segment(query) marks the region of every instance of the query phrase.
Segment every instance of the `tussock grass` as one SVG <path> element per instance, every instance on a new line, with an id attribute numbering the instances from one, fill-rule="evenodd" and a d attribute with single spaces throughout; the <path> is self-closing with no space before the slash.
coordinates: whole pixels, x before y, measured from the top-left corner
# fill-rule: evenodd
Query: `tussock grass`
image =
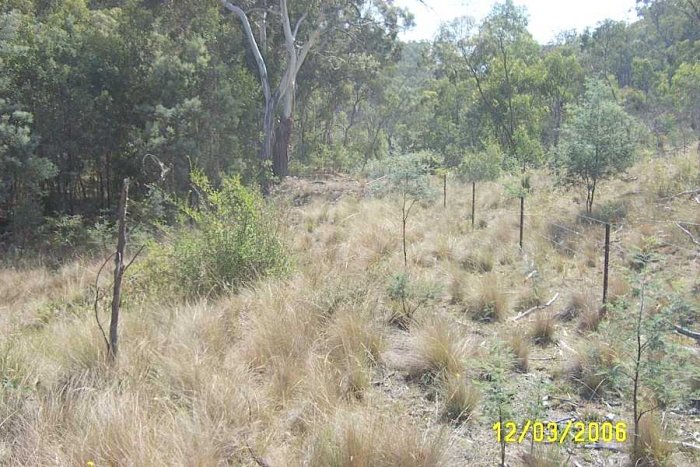
<path id="1" fill-rule="evenodd" d="M 633 465 L 637 466 L 652 467 L 665 465 L 673 449 L 671 444 L 666 440 L 667 434 L 656 417 L 651 413 L 646 413 L 640 418 L 638 426 L 638 433 L 632 435 L 637 437 L 637 448 L 635 451 L 633 440 L 629 440 L 630 454 L 630 459 Z"/>
<path id="2" fill-rule="evenodd" d="M 529 287 L 525 292 L 520 294 L 515 307 L 515 311 L 519 312 L 527 310 L 533 307 L 538 306 L 543 304 L 542 298 L 538 290 L 534 287 Z"/>
<path id="3" fill-rule="evenodd" d="M 615 349 L 611 344 L 598 340 L 590 340 L 579 345 L 575 353 L 570 354 L 568 361 L 565 363 L 564 372 L 566 376 L 574 385 L 585 399 L 597 399 L 605 395 L 617 383 L 615 371 L 618 359 Z"/>
<path id="4" fill-rule="evenodd" d="M 567 256 L 572 256 L 577 250 L 581 237 L 576 234 L 577 230 L 577 226 L 568 224 L 566 221 L 561 220 L 557 220 L 557 222 L 550 224 L 547 228 L 546 236 L 550 241 L 550 245 L 554 248 L 561 254 Z"/>
<path id="5" fill-rule="evenodd" d="M 518 331 L 514 332 L 509 332 L 506 337 L 505 341 L 508 349 L 511 353 L 514 359 L 514 363 L 516 370 L 524 373 L 528 371 L 529 365 L 529 356 L 530 350 L 527 339 L 521 332 Z"/>
<path id="6" fill-rule="evenodd" d="M 327 421 L 313 437 L 307 456 L 307 465 L 321 467 L 332 466 L 345 467 L 400 466 L 430 467 L 444 464 L 447 458 L 446 451 L 446 438 L 441 432 L 421 434 L 416 427 L 409 424 L 401 418 L 380 416 L 366 412 L 357 412 L 339 411 L 335 417 Z"/>
<path id="7" fill-rule="evenodd" d="M 600 310 L 596 307 L 590 307 L 590 306 L 583 309 L 580 314 L 578 324 L 578 330 L 582 333 L 588 333 L 597 331 L 601 321 L 602 317 Z"/>
<path id="8" fill-rule="evenodd" d="M 624 299 L 630 292 L 631 288 L 628 282 L 623 279 L 619 277 L 615 276 L 610 279 L 609 284 L 608 295 L 610 303 L 616 303 Z"/>
<path id="9" fill-rule="evenodd" d="M 481 393 L 474 385 L 466 381 L 464 375 L 456 375 L 452 374 L 447 376 L 446 380 L 441 385 L 441 392 L 444 401 L 442 411 L 443 418 L 459 423 L 463 423 L 471 419 L 474 415 L 481 398 Z"/>
<path id="10" fill-rule="evenodd" d="M 579 208 L 541 176 L 528 204 L 525 249 L 517 249 L 517 201 L 502 195 L 502 186 L 488 183 L 478 187 L 477 221 L 484 220 L 487 228 L 473 230 L 465 215 L 470 212 L 470 186 L 450 185 L 447 207 L 416 204 L 409 223 L 409 264 L 403 268 L 400 215 L 395 198 L 329 198 L 287 208 L 293 270 L 286 276 L 265 278 L 213 298 L 158 295 L 136 277 L 138 260 L 125 284 L 119 364 L 106 364 L 104 344 L 94 322 L 91 290 L 100 261 L 80 260 L 52 267 L 37 264 L 0 268 L 0 465 L 128 465 L 379 465 L 483 465 L 496 458 L 485 442 L 492 420 L 478 415 L 492 413 L 490 387 L 502 383 L 508 406 L 517 416 L 534 396 L 534 378 L 556 373 L 578 406 L 577 417 L 587 417 L 586 400 L 598 419 L 609 412 L 600 399 L 618 408 L 621 419 L 630 421 L 627 378 L 618 371 L 628 357 L 620 342 L 606 342 L 593 331 L 608 332 L 621 314 L 611 313 L 600 327 L 599 300 L 601 226 L 572 223 Z M 676 218 L 700 223 L 694 204 L 681 199 L 660 207 L 644 202 L 657 199 L 640 176 L 641 195 L 627 205 L 626 229 L 615 231 L 615 244 L 648 257 L 661 276 L 660 289 L 681 295 L 692 306 L 700 295 L 692 260 L 660 242 L 691 246 L 686 235 L 672 225 L 637 222 L 637 217 L 660 219 L 670 208 Z M 531 338 L 551 339 L 554 324 L 547 322 L 530 334 L 529 325 L 509 321 L 510 301 L 517 310 L 532 307 L 560 291 L 560 301 L 528 318 L 535 329 L 539 315 L 557 311 L 556 337 L 562 341 L 560 349 L 537 349 Z M 407 297 L 416 311 L 398 328 L 387 322 L 387 315 L 402 305 L 387 292 L 387 280 L 399 272 L 411 277 L 410 285 L 430 284 L 430 295 L 417 286 Z M 571 234 L 578 255 L 552 254 L 551 243 L 535 234 L 548 235 L 549 212 L 590 239 Z M 582 460 L 579 449 L 568 459 L 539 447 L 521 458 L 511 450 L 509 463 L 529 465 L 563 465 Z M 610 301 L 633 299 L 621 254 L 614 249 Z M 637 457 L 648 466 L 671 462 L 654 435 L 639 434 L 649 439 Z M 612 182 L 601 189 L 601 204 L 629 187 Z M 579 326 L 585 334 L 573 352 L 565 344 Z M 104 325 L 108 318 L 109 296 L 104 293 L 99 312 Z M 697 379 L 684 381 L 683 391 L 698 390 Z M 626 454 L 610 453 L 610 462 L 621 463 Z M 532 362 L 536 350 L 537 371 L 525 376 Z M 103 272 L 102 287 L 107 290 L 111 275 Z M 698 403 L 689 393 L 682 396 L 689 405 Z M 559 369 L 561 352 L 568 361 Z M 471 383 L 472 370 L 481 381 Z M 524 279 L 535 268 L 538 275 Z"/>
<path id="11" fill-rule="evenodd" d="M 461 336 L 452 324 L 443 319 L 435 317 L 415 324 L 407 337 L 394 348 L 390 355 L 390 360 L 399 368 L 407 372 L 409 379 L 419 379 L 429 382 L 451 375 L 459 375 L 464 373 L 465 367 L 465 360 L 469 353 L 469 342 Z"/>
<path id="12" fill-rule="evenodd" d="M 529 333 L 530 338 L 534 341 L 534 343 L 541 346 L 545 346 L 556 341 L 554 337 L 556 324 L 554 317 L 550 314 L 542 313 L 537 315 L 531 326 Z"/>
<path id="13" fill-rule="evenodd" d="M 483 277 L 477 284 L 477 288 L 473 293 L 467 305 L 467 312 L 471 315 L 474 320 L 486 322 L 494 322 L 501 321 L 505 318 L 508 311 L 508 298 L 501 286 L 499 278 L 494 274 L 490 274 Z"/>
<path id="14" fill-rule="evenodd" d="M 467 289 L 467 277 L 460 271 L 456 271 L 451 274 L 448 290 L 450 300 L 452 304 L 463 304 L 465 300 L 465 293 Z"/>
<path id="15" fill-rule="evenodd" d="M 597 310 L 595 300 L 590 291 L 584 290 L 577 290 L 572 293 L 567 305 L 565 307 L 558 315 L 562 321 L 569 321 L 585 314 L 591 310 Z"/>
<path id="16" fill-rule="evenodd" d="M 371 368 L 379 362 L 381 354 L 385 350 L 386 342 L 382 327 L 365 314 L 353 311 L 345 311 L 337 315 L 328 330 L 325 345 L 328 349 L 326 356 L 328 362 L 332 364 L 337 375 L 340 394 L 344 397 L 350 397 L 361 398 L 363 393 L 370 386 Z"/>
<path id="17" fill-rule="evenodd" d="M 457 248 L 457 240 L 454 236 L 442 234 L 437 237 L 436 241 L 436 245 L 434 253 L 435 257 L 440 261 L 450 261 L 454 258 L 455 252 Z"/>
<path id="18" fill-rule="evenodd" d="M 464 270 L 476 273 L 484 273 L 491 272 L 494 267 L 494 256 L 492 252 L 482 249 L 475 252 L 466 253 L 459 259 L 459 263 Z"/>
<path id="19" fill-rule="evenodd" d="M 565 467 L 569 465 L 568 460 L 561 452 L 556 445 L 552 446 L 545 446 L 537 445 L 532 448 L 531 452 L 523 453 L 520 457 L 523 467 Z"/>
<path id="20" fill-rule="evenodd" d="M 314 307 L 312 303 L 293 302 L 292 291 L 302 288 L 304 283 L 282 283 L 276 284 L 268 283 L 260 286 L 245 306 L 249 309 L 244 318 L 244 340 L 241 347 L 245 359 L 253 368 L 263 368 L 273 360 L 284 357 L 288 363 L 302 362 L 312 348 L 325 317 L 319 309 Z"/>

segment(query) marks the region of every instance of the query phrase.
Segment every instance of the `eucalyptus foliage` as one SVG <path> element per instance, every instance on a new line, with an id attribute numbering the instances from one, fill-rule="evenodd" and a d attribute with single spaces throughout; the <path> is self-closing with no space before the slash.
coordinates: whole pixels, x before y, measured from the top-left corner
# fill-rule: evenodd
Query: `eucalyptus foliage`
<path id="1" fill-rule="evenodd" d="M 568 109 L 571 115 L 569 122 L 565 125 L 556 163 L 564 182 L 570 185 L 585 187 L 587 195 L 586 208 L 591 213 L 598 182 L 620 175 L 634 163 L 636 137 L 634 120 L 613 99 L 608 89 L 600 81 L 588 81 L 583 103 Z"/>

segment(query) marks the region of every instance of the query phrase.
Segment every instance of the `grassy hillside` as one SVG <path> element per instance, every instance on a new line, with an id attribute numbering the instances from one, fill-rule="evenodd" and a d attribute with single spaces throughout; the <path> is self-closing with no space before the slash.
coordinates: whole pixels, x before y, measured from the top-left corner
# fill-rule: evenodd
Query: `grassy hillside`
<path id="1" fill-rule="evenodd" d="M 439 202 L 418 204 L 407 223 L 408 266 L 404 268 L 401 244 L 401 206 L 398 198 L 372 196 L 372 183 L 337 176 L 311 180 L 289 179 L 272 200 L 288 221 L 287 240 L 293 254 L 292 272 L 217 298 L 183 299 L 149 290 L 135 268 L 126 283 L 119 360 L 109 366 L 93 311 L 94 281 L 102 260 L 76 261 L 56 269 L 34 264 L 3 264 L 0 273 L 0 465 L 250 465 L 373 466 L 498 465 L 501 450 L 491 426 L 500 419 L 511 420 L 627 422 L 628 441 L 595 449 L 588 443 L 531 444 L 530 439 L 505 445 L 507 465 L 623 465 L 630 462 L 637 319 L 643 294 L 641 342 L 648 343 L 640 359 L 639 410 L 655 409 L 640 419 L 639 465 L 697 465 L 700 460 L 698 343 L 673 331 L 673 324 L 700 331 L 700 247 L 690 239 L 700 240 L 700 205 L 689 196 L 668 197 L 699 185 L 697 154 L 639 162 L 626 179 L 603 184 L 593 217 L 613 221 L 609 296 L 611 304 L 601 319 L 604 226 L 582 217 L 584 197 L 557 189 L 544 173 L 534 176 L 532 194 L 527 198 L 523 250 L 518 249 L 519 202 L 504 191 L 506 180 L 478 185 L 475 230 L 469 221 L 471 187 L 449 179 L 446 208 Z M 542 306 L 516 322 L 513 317 L 538 305 Z M 107 320 L 107 301 L 100 304 L 100 319 Z M 441 190 L 441 179 L 431 180 Z"/>

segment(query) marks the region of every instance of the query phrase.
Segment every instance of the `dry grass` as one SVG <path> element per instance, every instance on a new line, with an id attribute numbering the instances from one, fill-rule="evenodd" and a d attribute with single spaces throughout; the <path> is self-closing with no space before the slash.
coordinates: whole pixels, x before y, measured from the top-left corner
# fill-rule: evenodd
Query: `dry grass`
<path id="1" fill-rule="evenodd" d="M 580 330 L 583 334 L 597 331 L 599 326 L 602 319 L 601 313 L 599 309 L 595 307 L 588 307 L 583 309 L 579 317 L 578 326 L 579 332 Z"/>
<path id="2" fill-rule="evenodd" d="M 577 388 L 582 397 L 589 400 L 602 397 L 613 385 L 613 371 L 617 364 L 617 356 L 613 345 L 597 340 L 590 340 L 579 345 L 575 353 L 571 354 L 565 365 L 564 372 L 568 378 Z"/>
<path id="3" fill-rule="evenodd" d="M 492 271 L 494 267 L 494 257 L 493 252 L 482 250 L 465 254 L 459 259 L 459 263 L 463 269 L 469 272 L 480 273 L 487 273 Z"/>
<path id="4" fill-rule="evenodd" d="M 443 417 L 447 419 L 458 423 L 462 423 L 471 419 L 474 415 L 481 398 L 481 393 L 474 385 L 467 382 L 463 375 L 449 375 L 442 384 L 441 391 L 444 402 L 442 410 Z"/>
<path id="5" fill-rule="evenodd" d="M 631 289 L 629 283 L 620 277 L 614 276 L 609 280 L 608 296 L 610 303 L 615 303 L 625 298 L 629 294 Z"/>
<path id="6" fill-rule="evenodd" d="M 348 412 L 340 410 L 335 416 L 322 425 L 314 437 L 304 465 L 323 467 L 329 466 L 346 467 L 396 466 L 419 467 L 430 467 L 444 464 L 446 460 L 446 439 L 442 433 L 421 434 L 416 427 L 399 418 L 375 415 L 368 411 Z"/>
<path id="7" fill-rule="evenodd" d="M 437 318 L 432 318 L 415 325 L 408 336 L 402 339 L 392 351 L 389 357 L 397 367 L 407 372 L 409 379 L 419 379 L 429 382 L 451 375 L 463 375 L 465 370 L 465 360 L 469 353 L 469 342 L 461 336 L 450 323 L 443 319 Z"/>
<path id="8" fill-rule="evenodd" d="M 643 415 L 639 421 L 638 430 L 637 439 L 637 448 L 635 452 L 633 440 L 629 440 L 630 452 L 630 459 L 633 465 L 637 466 L 650 467 L 665 465 L 673 450 L 672 444 L 666 440 L 667 435 L 665 431 L 661 426 L 659 421 L 651 412 Z"/>
<path id="9" fill-rule="evenodd" d="M 514 358 L 514 363 L 516 370 L 524 373 L 528 371 L 530 349 L 528 344 L 528 340 L 521 332 L 518 331 L 509 333 L 505 340 L 507 346 Z"/>
<path id="10" fill-rule="evenodd" d="M 491 393 L 498 374 L 511 412 L 520 418 L 541 393 L 537 382 L 556 375 L 561 355 L 570 360 L 562 367 L 566 381 L 555 379 L 552 397 L 573 398 L 577 417 L 611 412 L 601 398 L 624 420 L 631 420 L 626 381 L 613 371 L 628 354 L 618 341 L 605 341 L 595 333 L 587 334 L 573 352 L 566 344 L 579 326 L 587 332 L 607 333 L 619 317 L 612 312 L 599 327 L 600 228 L 574 223 L 578 209 L 544 176 L 537 176 L 528 210 L 525 251 L 517 249 L 517 201 L 506 197 L 498 182 L 479 185 L 477 216 L 488 227 L 472 230 L 468 220 L 471 186 L 450 185 L 447 210 L 416 205 L 409 223 L 409 265 L 404 269 L 401 247 L 400 211 L 393 198 L 324 197 L 321 201 L 312 189 L 288 214 L 296 267 L 288 277 L 264 281 L 221 299 L 184 302 L 125 284 L 119 362 L 113 367 L 105 363 L 104 344 L 93 319 L 91 287 L 100 262 L 77 261 L 52 269 L 40 264 L 0 268 L 0 465 L 172 465 L 458 466 L 495 464 L 498 448 L 491 430 Z M 682 199 L 664 207 L 647 202 L 645 191 L 628 205 L 627 228 L 615 232 L 616 245 L 664 256 L 658 287 L 695 305 L 699 297 L 695 258 L 659 244 L 662 240 L 689 246 L 687 237 L 671 224 L 635 221 L 639 217 L 663 220 L 670 216 L 700 223 L 694 204 Z M 419 307 L 401 331 L 385 320 L 395 304 L 387 293 L 387 280 L 401 271 L 417 282 L 436 285 L 436 292 Z M 508 450 L 508 465 L 619 465 L 627 454 L 573 450 L 570 460 L 538 449 L 520 459 L 523 448 Z M 548 235 L 548 214 L 592 238 L 579 241 L 571 234 L 577 255 L 559 254 L 536 234 Z M 635 301 L 622 252 L 614 250 L 609 297 Z M 532 316 L 533 332 L 510 320 L 510 304 L 527 309 L 557 291 L 562 296 L 555 305 Z M 643 462 L 671 462 L 652 427 L 641 427 Z M 646 168 L 639 166 L 639 183 L 610 182 L 601 188 L 601 203 L 638 188 L 647 191 Z M 554 326 L 544 312 L 557 312 L 559 348 L 533 346 L 531 335 L 543 343 L 553 338 Z M 699 430 L 694 418 L 668 412 L 667 416 L 690 432 Z M 545 406 L 544 420 L 561 416 L 559 405 Z M 672 464 L 687 465 L 685 453 L 674 452 Z M 99 305 L 103 323 L 108 318 L 108 296 Z M 109 287 L 110 276 L 103 274 L 103 288 Z M 481 381 L 471 382 L 471 368 Z"/>
<path id="11" fill-rule="evenodd" d="M 461 271 L 457 271 L 452 273 L 449 284 L 448 291 L 450 298 L 452 304 L 463 304 L 465 300 L 467 287 L 467 278 Z"/>
<path id="12" fill-rule="evenodd" d="M 556 341 L 554 337 L 555 329 L 555 324 L 556 322 L 554 318 L 551 314 L 541 313 L 534 320 L 530 328 L 529 335 L 535 344 L 542 346 L 548 345 Z"/>
<path id="13" fill-rule="evenodd" d="M 521 454 L 521 459 L 523 467 L 564 467 L 569 465 L 568 460 L 561 452 L 556 445 L 552 446 L 547 446 L 537 445 L 529 452 Z"/>
<path id="14" fill-rule="evenodd" d="M 494 274 L 487 274 L 478 283 L 477 288 L 473 293 L 467 305 L 467 312 L 471 315 L 474 320 L 486 322 L 496 322 L 504 320 L 508 312 L 508 298 L 500 283 L 499 277 Z"/>
<path id="15" fill-rule="evenodd" d="M 569 321 L 585 314 L 594 309 L 597 311 L 594 297 L 590 291 L 580 291 L 580 290 L 572 293 L 568 303 L 562 312 L 559 313 L 559 316 L 562 321 Z"/>

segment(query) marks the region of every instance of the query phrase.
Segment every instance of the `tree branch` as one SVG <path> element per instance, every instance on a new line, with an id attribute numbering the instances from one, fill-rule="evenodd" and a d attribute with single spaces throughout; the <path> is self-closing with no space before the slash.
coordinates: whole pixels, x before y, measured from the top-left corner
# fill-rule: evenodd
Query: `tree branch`
<path id="1" fill-rule="evenodd" d="M 287 0 L 279 0 L 280 6 L 280 11 L 283 28 L 285 39 L 285 44 L 287 48 L 289 53 L 294 53 L 294 49 L 295 37 L 292 32 L 289 18 L 289 14 L 288 9 Z"/>
<path id="2" fill-rule="evenodd" d="M 220 3 L 227 9 L 236 15 L 242 23 L 244 31 L 246 37 L 257 64 L 263 89 L 263 94 L 267 102 L 271 97 L 271 93 L 267 68 L 257 43 L 253 34 L 249 20 L 245 12 L 239 7 L 225 0 L 220 0 Z"/>
<path id="3" fill-rule="evenodd" d="M 299 53 L 298 58 L 296 65 L 296 69 L 295 74 L 298 72 L 303 64 L 308 53 L 318 40 L 324 27 L 323 28 L 324 19 L 322 14 L 319 25 L 310 36 L 304 45 Z"/>
<path id="4" fill-rule="evenodd" d="M 700 451 L 700 445 L 696 445 L 691 443 L 685 442 L 674 441 L 670 440 L 666 440 L 666 442 L 672 444 L 680 446 L 680 447 L 685 449 L 690 450 Z"/>
<path id="5" fill-rule="evenodd" d="M 137 258 L 144 249 L 146 245 L 144 244 L 143 244 L 132 258 L 128 264 L 124 267 L 124 271 L 125 273 L 128 269 Z"/>
<path id="6" fill-rule="evenodd" d="M 700 332 L 696 332 L 682 327 L 678 325 L 674 325 L 674 328 L 678 333 L 688 337 L 692 338 L 697 341 L 699 345 L 700 343 Z"/>
<path id="7" fill-rule="evenodd" d="M 693 196 L 692 195 L 700 194 L 700 188 L 696 188 L 696 189 L 685 191 L 668 197 L 662 198 L 660 199 L 663 201 L 675 199 L 675 198 L 687 195 Z"/>
<path id="8" fill-rule="evenodd" d="M 102 272 L 107 263 L 113 258 L 116 252 L 109 255 L 102 265 L 98 271 L 96 278 L 95 285 L 95 291 L 94 308 L 95 318 L 102 335 L 108 352 L 109 352 L 109 342 L 106 334 L 103 328 L 99 319 L 98 309 L 99 295 L 99 279 Z"/>
<path id="9" fill-rule="evenodd" d="M 693 236 L 691 232 L 682 226 L 680 222 L 676 222 L 677 227 L 679 227 L 691 240 L 695 245 L 700 246 L 700 241 L 699 241 Z"/>
<path id="10" fill-rule="evenodd" d="M 557 292 L 548 302 L 543 305 L 538 305 L 527 310 L 521 313 L 512 319 L 512 321 L 517 321 L 525 317 L 534 312 L 548 307 L 552 305 L 558 298 L 560 294 Z"/>
<path id="11" fill-rule="evenodd" d="M 300 27 L 303 22 L 307 16 L 309 12 L 305 12 L 298 20 L 296 24 L 294 29 L 293 34 L 294 39 L 296 39 Z"/>

